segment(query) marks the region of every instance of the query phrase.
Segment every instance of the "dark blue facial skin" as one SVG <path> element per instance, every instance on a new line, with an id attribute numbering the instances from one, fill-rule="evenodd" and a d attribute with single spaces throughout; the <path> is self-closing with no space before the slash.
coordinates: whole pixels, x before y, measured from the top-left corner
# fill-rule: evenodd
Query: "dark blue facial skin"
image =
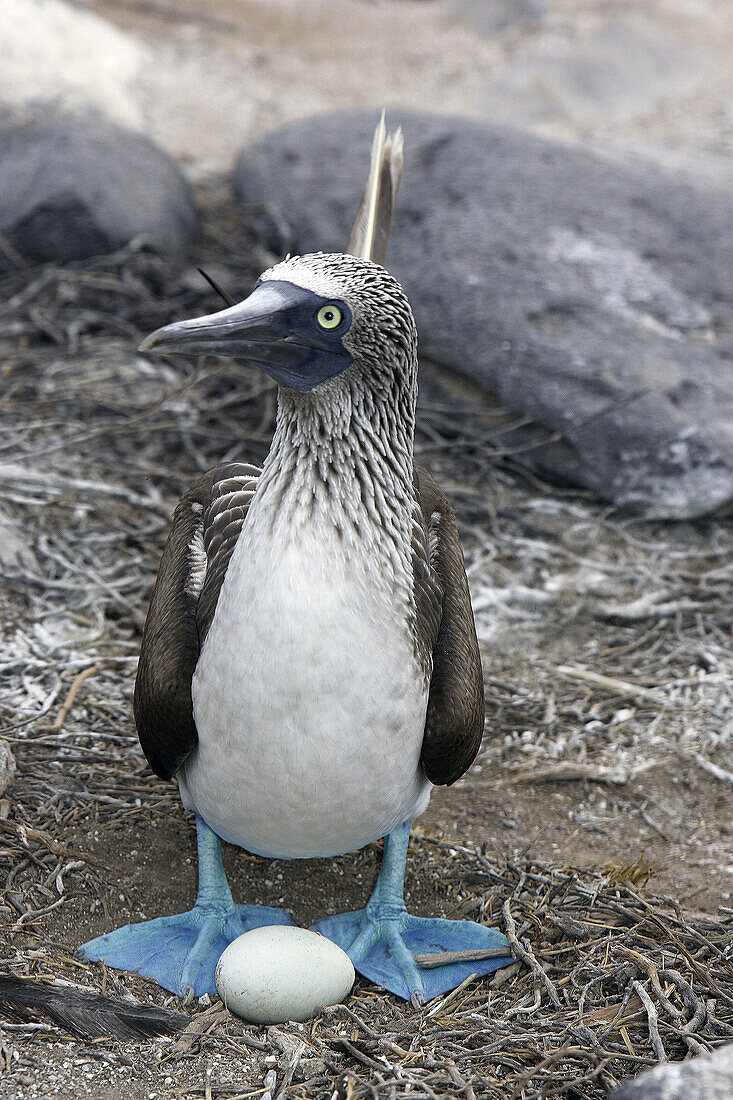
<path id="1" fill-rule="evenodd" d="M 352 365 L 352 357 L 342 342 L 352 323 L 352 314 L 347 304 L 341 300 L 326 298 L 284 280 L 266 280 L 258 284 L 247 299 L 215 314 L 170 325 L 158 330 L 143 342 L 141 350 L 177 351 L 191 353 L 211 352 L 248 360 L 259 365 L 281 386 L 307 392 L 342 373 Z M 316 319 L 319 309 L 331 304 L 340 310 L 342 317 L 337 327 L 325 330 Z"/>
<path id="2" fill-rule="evenodd" d="M 326 298 L 282 280 L 269 280 L 258 285 L 248 300 L 252 301 L 261 289 L 276 290 L 283 304 L 270 316 L 270 330 L 273 335 L 273 342 L 260 345 L 250 353 L 250 358 L 270 374 L 280 385 L 306 392 L 335 377 L 351 366 L 353 361 L 341 340 L 351 326 L 352 316 L 349 307 L 341 300 Z M 317 321 L 318 310 L 327 305 L 335 305 L 343 315 L 337 328 L 325 329 Z"/>

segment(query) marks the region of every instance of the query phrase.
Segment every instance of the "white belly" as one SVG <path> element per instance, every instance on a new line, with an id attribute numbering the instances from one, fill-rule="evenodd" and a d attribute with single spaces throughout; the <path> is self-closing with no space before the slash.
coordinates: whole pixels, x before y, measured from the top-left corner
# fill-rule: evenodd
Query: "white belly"
<path id="1" fill-rule="evenodd" d="M 358 849 L 424 811 L 432 789 L 419 764 L 427 701 L 427 686 L 418 668 L 409 632 L 388 585 L 376 588 L 356 562 L 343 560 L 336 541 L 332 547 L 307 539 L 282 547 L 247 537 L 245 528 L 231 561 L 214 618 L 195 673 L 192 692 L 199 745 L 178 776 L 185 805 L 196 810 L 222 838 L 260 855 L 287 857 L 330 856 Z"/>

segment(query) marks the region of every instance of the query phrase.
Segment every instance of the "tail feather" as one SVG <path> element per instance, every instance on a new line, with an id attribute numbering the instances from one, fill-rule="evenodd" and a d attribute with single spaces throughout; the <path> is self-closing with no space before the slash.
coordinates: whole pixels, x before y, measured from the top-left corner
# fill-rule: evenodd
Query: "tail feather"
<path id="1" fill-rule="evenodd" d="M 384 264 L 392 217 L 403 166 L 403 140 L 401 127 L 387 136 L 384 110 L 374 135 L 369 174 L 359 210 L 352 229 L 346 249 L 347 253 Z"/>
<path id="2" fill-rule="evenodd" d="M 48 1019 L 80 1039 L 88 1040 L 100 1038 L 137 1039 L 177 1033 L 190 1022 L 186 1015 L 152 1005 L 137 1004 L 60 985 L 53 985 L 0 975 L 0 1016 L 17 1023 L 36 1022 L 39 1017 Z"/>

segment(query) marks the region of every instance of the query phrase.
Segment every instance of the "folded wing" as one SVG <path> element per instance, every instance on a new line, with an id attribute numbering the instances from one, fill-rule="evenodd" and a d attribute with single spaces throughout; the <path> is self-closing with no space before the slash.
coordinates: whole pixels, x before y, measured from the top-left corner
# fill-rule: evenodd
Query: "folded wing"
<path id="1" fill-rule="evenodd" d="M 259 477 L 259 468 L 245 463 L 231 463 L 211 470 L 198 479 L 182 497 L 176 509 L 161 560 L 146 619 L 134 692 L 134 715 L 143 752 L 155 774 L 170 779 L 197 745 L 198 738 L 193 716 L 191 692 L 192 679 L 202 645 L 212 620 L 229 560 L 242 527 Z"/>
<path id="2" fill-rule="evenodd" d="M 419 649 L 432 653 L 432 670 L 421 762 L 429 779 L 436 784 L 452 784 L 466 771 L 478 753 L 484 728 L 484 695 L 482 666 L 461 545 L 454 511 L 434 478 L 423 468 L 415 466 L 415 489 L 425 535 L 424 552 L 413 542 L 413 556 Z M 425 554 L 429 568 L 426 576 Z"/>

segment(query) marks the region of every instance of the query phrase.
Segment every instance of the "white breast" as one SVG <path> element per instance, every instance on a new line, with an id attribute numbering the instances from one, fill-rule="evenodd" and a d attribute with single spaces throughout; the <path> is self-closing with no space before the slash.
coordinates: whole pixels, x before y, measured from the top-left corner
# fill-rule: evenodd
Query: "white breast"
<path id="1" fill-rule="evenodd" d="M 258 537 L 256 517 L 251 511 L 229 566 L 216 611 L 193 680 L 194 713 L 200 745 L 179 774 L 184 804 L 196 809 L 221 837 L 260 855 L 287 857 L 329 856 L 354 850 L 389 832 L 426 808 L 431 788 L 419 764 L 427 701 L 427 686 L 417 664 L 404 610 L 395 605 L 394 585 L 380 579 L 357 554 L 346 554 L 336 535 L 308 534 L 295 540 Z"/>

